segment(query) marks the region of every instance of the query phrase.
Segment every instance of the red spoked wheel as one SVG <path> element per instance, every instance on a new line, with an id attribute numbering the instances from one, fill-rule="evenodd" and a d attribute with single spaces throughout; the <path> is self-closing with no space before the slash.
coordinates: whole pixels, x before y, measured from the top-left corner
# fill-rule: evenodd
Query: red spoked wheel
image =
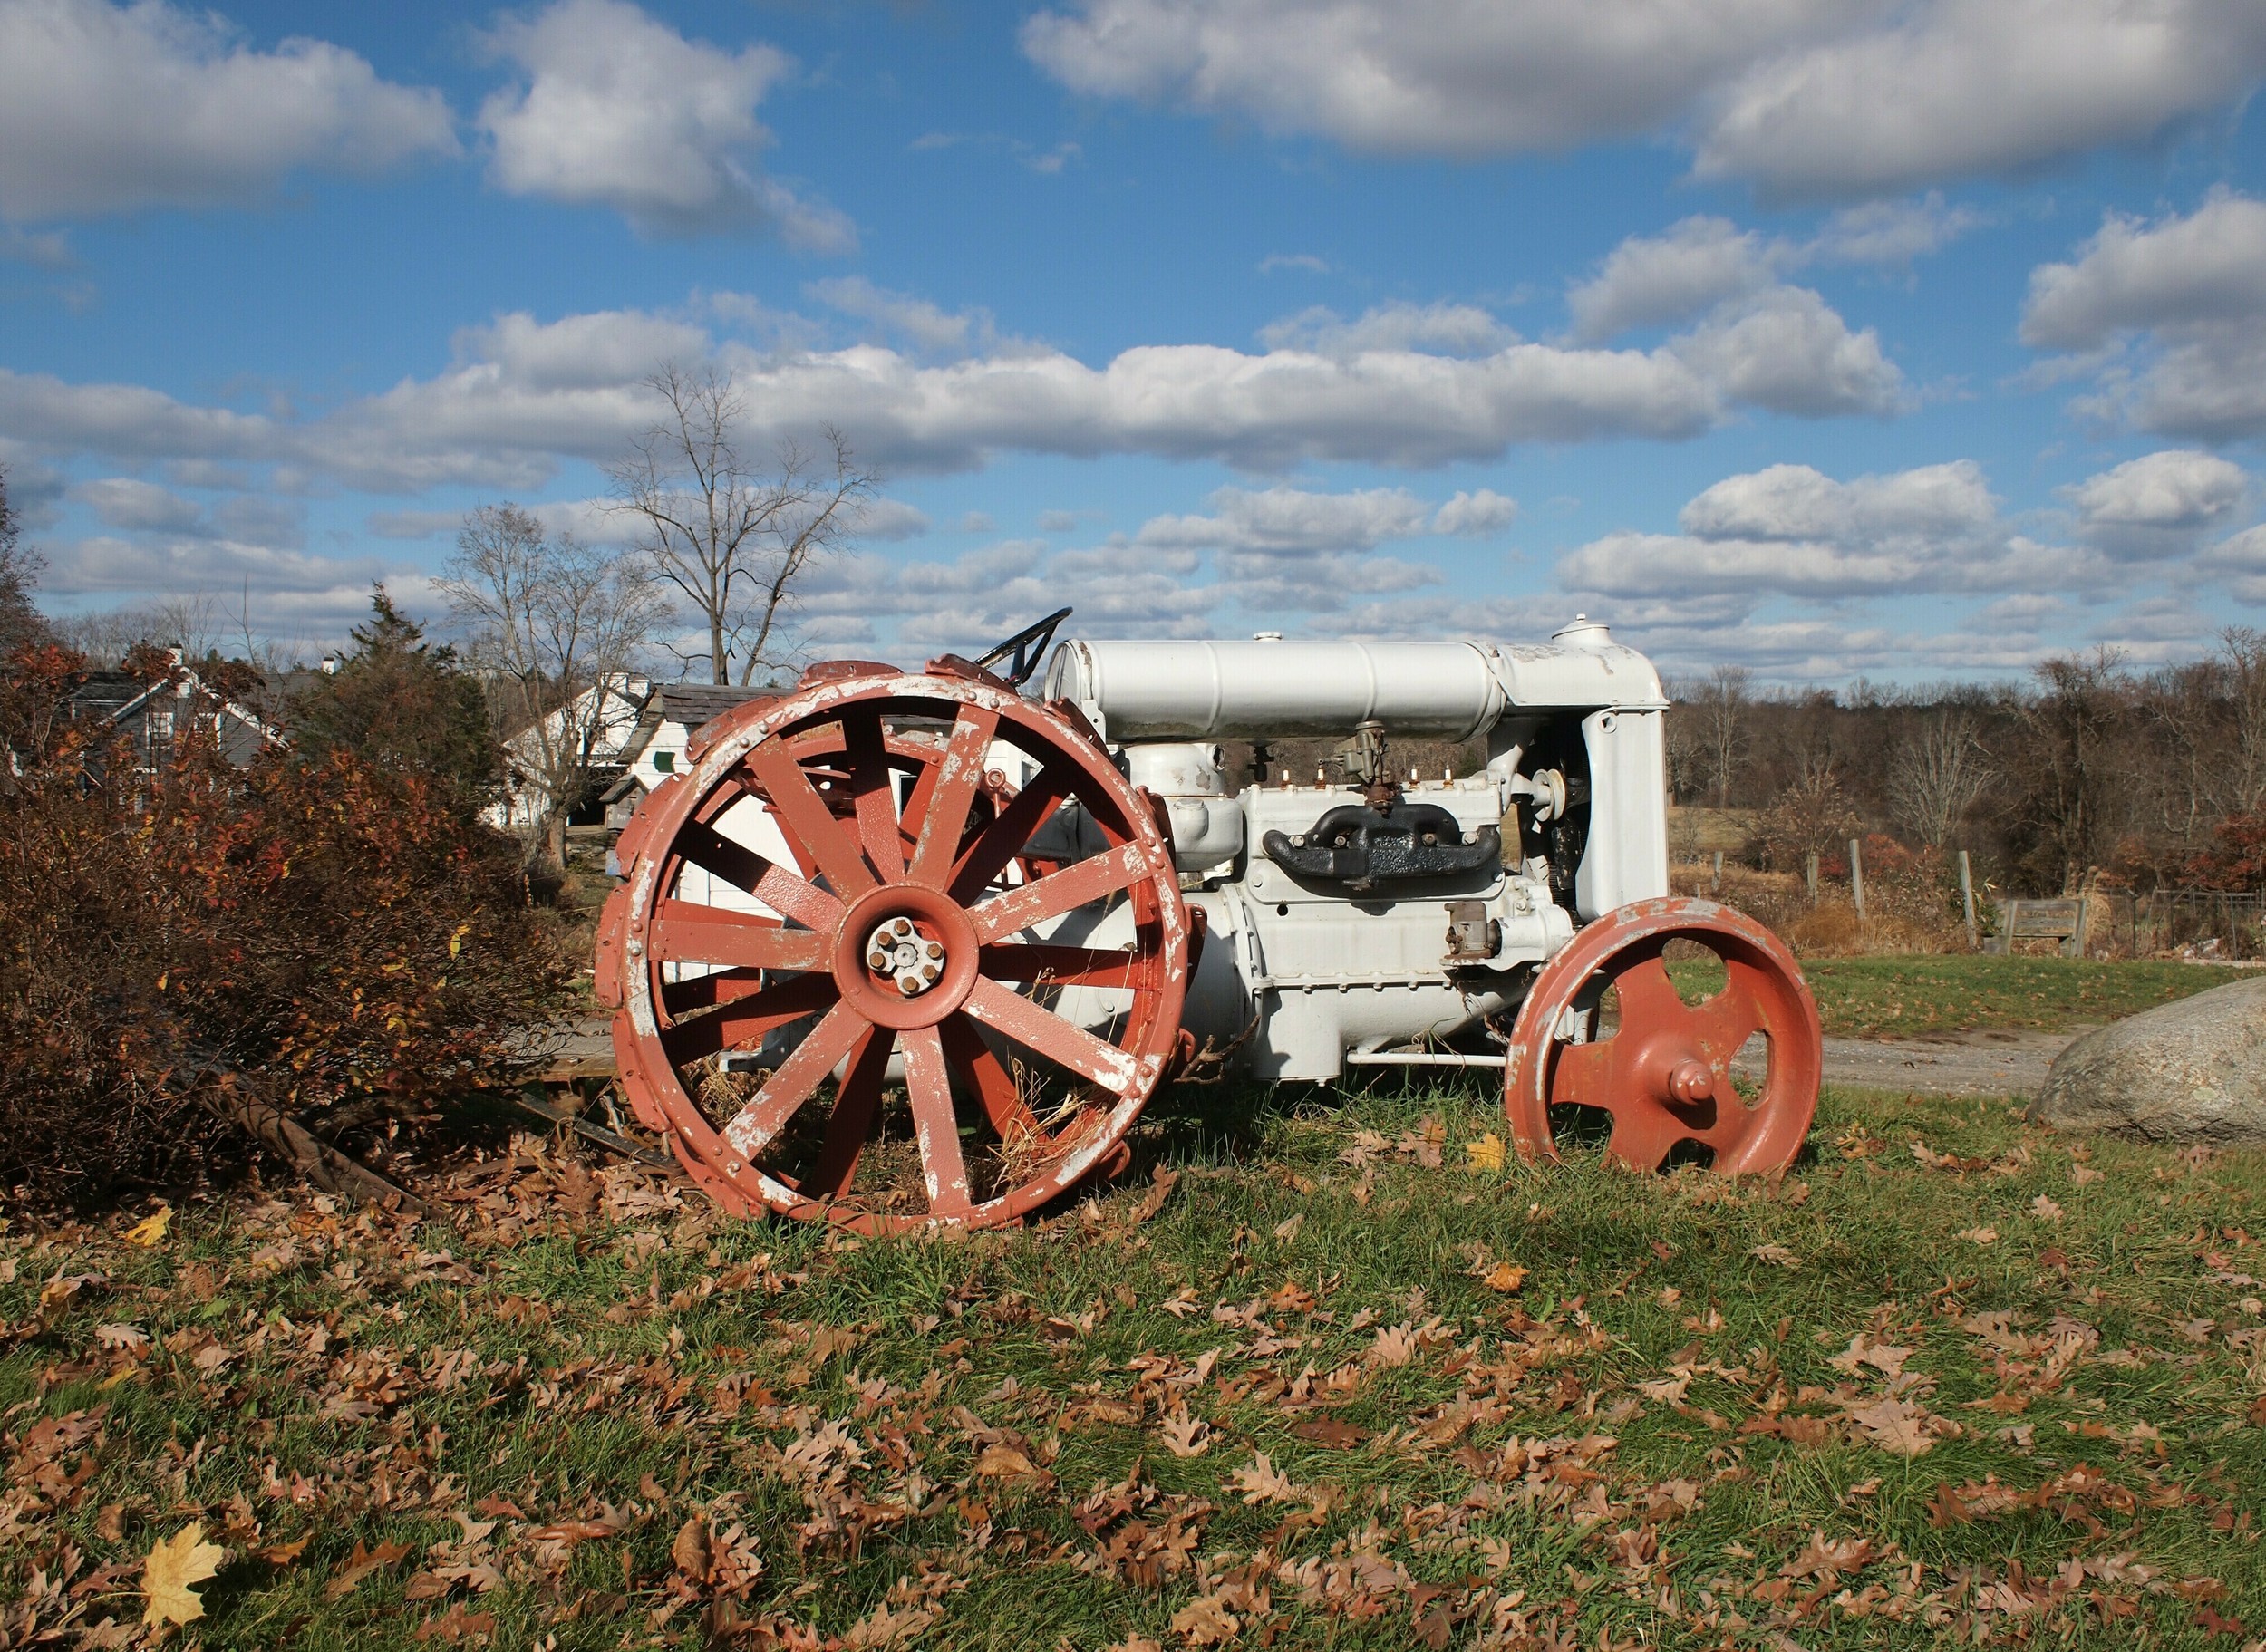
<path id="1" fill-rule="evenodd" d="M 666 1135 L 687 1169 L 729 1210 L 826 1220 L 866 1232 L 937 1223 L 983 1228 L 1012 1222 L 1075 1185 L 1116 1150 L 1177 1049 L 1189 953 L 1188 919 L 1171 855 L 1148 797 L 1127 782 L 1076 714 L 1031 703 L 995 679 L 938 662 L 918 677 L 881 666 L 817 667 L 795 693 L 712 722 L 686 755 L 692 766 L 651 794 L 616 846 L 625 877 L 600 924 L 597 987 L 613 1007 L 620 1081 L 642 1121 Z M 993 756 L 1002 743 L 1029 776 L 1019 788 Z M 727 1053 L 755 1071 L 720 1071 Z"/>
<path id="2" fill-rule="evenodd" d="M 1542 969 L 1516 1020 L 1506 1070 L 1506 1110 L 1517 1149 L 1529 1162 L 1558 1158 L 1553 1108 L 1586 1107 L 1611 1115 L 1608 1155 L 1632 1169 L 1655 1170 L 1686 1143 L 1709 1150 L 1714 1168 L 1727 1174 L 1770 1173 L 1786 1167 L 1799 1152 L 1814 1116 L 1822 1076 L 1822 1032 L 1816 1007 L 1792 955 L 1772 932 L 1744 914 L 1703 899 L 1665 898 L 1633 903 L 1592 923 Z M 1695 942 L 1719 961 L 1725 983 L 1701 1002 L 1688 1004 L 1669 974 L 1663 953 L 1675 942 Z M 1735 1078 L 1732 1061 L 1758 1032 L 1767 1041 L 1762 1078 L 1751 1083 Z"/>

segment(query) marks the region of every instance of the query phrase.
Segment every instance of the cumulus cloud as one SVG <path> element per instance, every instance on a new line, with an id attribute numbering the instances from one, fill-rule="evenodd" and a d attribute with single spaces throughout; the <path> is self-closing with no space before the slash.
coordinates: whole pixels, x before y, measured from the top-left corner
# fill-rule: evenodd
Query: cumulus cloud
<path id="1" fill-rule="evenodd" d="M 147 461 L 291 467 L 298 487 L 332 482 L 376 492 L 414 492 L 445 484 L 520 493 L 542 486 L 565 460 L 606 461 L 662 411 L 644 380 L 660 362 L 713 362 L 735 373 L 748 410 L 739 433 L 752 451 L 831 425 L 847 432 L 861 461 L 901 472 L 973 469 L 1009 450 L 1071 457 L 1126 454 L 1225 462 L 1248 471 L 1278 473 L 1308 462 L 1343 461 L 1415 468 L 1496 458 L 1516 444 L 1693 437 L 1754 406 L 1811 417 L 1893 411 L 1903 382 L 1870 330 L 1854 333 L 1812 293 L 1781 285 L 1719 308 L 1695 329 L 1646 351 L 1517 341 L 1483 311 L 1455 306 L 1389 306 L 1350 324 L 1315 322 L 1258 353 L 1206 344 L 1138 345 L 1095 367 L 1059 350 L 1000 335 L 980 312 L 963 317 L 864 285 L 826 287 L 831 300 L 925 336 L 934 349 L 722 340 L 686 316 L 607 310 L 546 321 L 518 312 L 458 333 L 449 367 L 306 418 L 190 405 L 143 386 L 77 383 L 0 368 L 0 434 L 53 453 L 85 453 L 123 469 Z"/>
<path id="2" fill-rule="evenodd" d="M 25 221 L 260 199 L 300 169 L 370 174 L 421 156 L 455 154 L 459 148 L 447 106 L 437 92 L 383 82 L 362 56 L 325 42 L 295 37 L 266 52 L 252 49 L 208 12 L 180 10 L 157 0 L 121 6 L 101 0 L 11 0 L 0 8 L 0 217 Z"/>
<path id="3" fill-rule="evenodd" d="M 1732 400 L 1790 415 L 1821 417 L 1859 413 L 1884 415 L 1896 411 L 1905 401 L 1902 373 L 1884 355 L 1875 329 L 1854 332 L 1817 294 L 1806 288 L 1784 285 L 1769 288 L 1745 302 L 1721 307 L 1690 334 L 1670 346 Z"/>
<path id="4" fill-rule="evenodd" d="M 532 17 L 503 19 L 485 38 L 491 52 L 520 72 L 518 81 L 488 97 L 478 120 L 491 145 L 489 177 L 506 193 L 613 208 L 646 232 L 679 236 L 769 225 L 796 245 L 818 252 L 844 252 L 855 246 L 855 228 L 833 208 L 799 198 L 782 184 L 754 170 L 754 158 L 770 138 L 755 113 L 760 100 L 792 67 L 785 53 L 760 43 L 734 52 L 688 39 L 625 0 L 560 0 Z"/>
<path id="5" fill-rule="evenodd" d="M 2012 530 L 2002 518 L 1979 465 L 1961 460 L 1845 482 L 1802 465 L 1779 465 L 1718 482 L 1685 505 L 1676 535 L 1623 532 L 1595 539 L 1559 563 L 1559 583 L 1571 590 L 1621 595 L 1690 593 L 1777 593 L 1825 598 L 1893 593 L 2076 584 L 2106 576 L 2100 558 L 2044 546 Z"/>
<path id="6" fill-rule="evenodd" d="M 2150 430 L 2215 441 L 2266 432 L 2266 203 L 2219 188 L 2192 214 L 2146 221 L 2112 213 L 2072 261 L 2045 265 L 2033 271 L 2021 324 L 2022 341 L 2040 350 L 2079 353 L 2075 368 L 2101 367 L 2100 389 L 2083 407 Z M 2118 359 L 2122 346 L 2137 346 L 2136 364 Z"/>
<path id="7" fill-rule="evenodd" d="M 2019 169 L 2102 146 L 2145 140 L 2180 119 L 2228 105 L 2266 72 L 2266 20 L 2248 0 L 1733 0 L 1703 6 L 1658 0 L 1605 6 L 1568 0 L 1076 0 L 1028 19 L 1021 37 L 1027 55 L 1074 91 L 1244 117 L 1276 133 L 1319 134 L 1363 150 L 1468 156 L 1559 150 L 1574 143 L 1670 129 L 1689 137 L 1701 177 L 1738 176 L 1787 195 L 1888 194 L 1950 178 Z"/>
<path id="8" fill-rule="evenodd" d="M 2248 492 L 2246 474 L 2237 466 L 2215 455 L 2192 450 L 2166 450 L 2127 461 L 2065 491 L 2077 511 L 2080 536 L 2113 553 L 2133 558 L 2162 558 L 2192 549 L 2203 532 L 2222 527 L 2242 507 Z"/>
<path id="9" fill-rule="evenodd" d="M 1762 237 L 1718 217 L 1688 217 L 1658 237 L 1631 236 L 1608 255 L 1595 275 L 1571 289 L 1567 300 L 1577 337 L 1592 341 L 1608 339 L 1636 328 L 1684 322 L 1732 297 L 1755 292 L 1774 284 L 1777 259 Z"/>
<path id="10" fill-rule="evenodd" d="M 878 287 L 861 275 L 809 283 L 808 293 L 836 312 L 873 324 L 879 335 L 908 343 L 918 353 L 933 357 L 957 358 L 972 354 L 1026 349 L 1022 342 L 1002 336 L 989 310 L 947 311 L 926 299 Z"/>

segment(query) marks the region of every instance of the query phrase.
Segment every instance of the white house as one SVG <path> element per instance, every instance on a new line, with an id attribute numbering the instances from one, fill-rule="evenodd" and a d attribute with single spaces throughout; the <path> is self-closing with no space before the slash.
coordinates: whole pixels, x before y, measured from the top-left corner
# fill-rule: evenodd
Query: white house
<path id="1" fill-rule="evenodd" d="M 643 700 L 634 728 L 623 743 L 618 759 L 621 769 L 603 793 L 605 824 L 617 828 L 625 824 L 640 800 L 682 766 L 683 751 L 692 733 L 710 720 L 751 700 L 776 698 L 778 690 L 691 682 L 654 684 Z"/>
<path id="2" fill-rule="evenodd" d="M 504 799 L 486 811 L 490 824 L 508 828 L 532 826 L 543 810 L 547 799 L 536 778 L 543 767 L 537 756 L 547 739 L 557 742 L 578 741 L 586 732 L 590 739 L 592 784 L 586 799 L 578 799 L 569 824 L 596 824 L 601 817 L 598 797 L 622 772 L 628 747 L 639 729 L 642 712 L 654 690 L 649 678 L 623 672 L 593 686 L 544 719 L 545 736 L 540 739 L 534 725 L 504 740 L 507 772 Z"/>

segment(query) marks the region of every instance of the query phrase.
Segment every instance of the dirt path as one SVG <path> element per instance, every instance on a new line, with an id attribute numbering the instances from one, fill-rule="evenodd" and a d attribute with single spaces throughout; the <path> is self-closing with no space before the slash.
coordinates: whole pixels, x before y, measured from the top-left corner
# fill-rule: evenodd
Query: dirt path
<path id="1" fill-rule="evenodd" d="M 1946 1034 L 1932 1038 L 1872 1040 L 1829 1037 L 1825 1039 L 1825 1079 L 1829 1083 L 1932 1094 L 1990 1094 L 2029 1098 L 2037 1093 L 2053 1059 L 2079 1031 L 1992 1030 Z M 1741 1066 L 1759 1067 L 1759 1043 L 1742 1052 Z"/>
<path id="2" fill-rule="evenodd" d="M 2037 1093 L 2053 1059 L 2078 1033 L 2017 1030 L 1949 1033 L 1933 1038 L 1872 1040 L 1827 1037 L 1825 1041 L 1825 1077 L 1828 1083 L 1931 1094 L 1989 1094 L 2029 1098 Z M 555 1077 L 606 1077 L 613 1072 L 613 1048 L 604 1021 L 579 1024 L 554 1058 Z M 1740 1066 L 1758 1070 L 1763 1051 L 1758 1039 L 1741 1054 Z"/>

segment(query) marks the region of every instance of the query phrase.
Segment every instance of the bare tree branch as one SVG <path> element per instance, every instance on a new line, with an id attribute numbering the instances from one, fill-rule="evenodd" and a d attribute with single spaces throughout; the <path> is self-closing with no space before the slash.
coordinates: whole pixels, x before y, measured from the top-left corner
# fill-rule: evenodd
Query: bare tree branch
<path id="1" fill-rule="evenodd" d="M 785 657 L 780 642 L 800 582 L 814 560 L 854 534 L 877 478 L 858 468 L 844 433 L 829 427 L 822 432 L 827 450 L 816 459 L 791 441 L 780 446 L 775 469 L 760 474 L 743 462 L 732 433 L 747 410 L 731 376 L 711 366 L 691 371 L 671 363 L 646 381 L 665 409 L 662 419 L 633 441 L 630 453 L 610 471 L 619 508 L 639 519 L 638 546 L 657 578 L 680 595 L 704 625 L 712 681 L 747 683 Z"/>
<path id="2" fill-rule="evenodd" d="M 598 747 L 617 713 L 605 690 L 626 691 L 628 676 L 668 607 L 641 561 L 606 556 L 566 534 L 552 539 L 530 513 L 508 503 L 478 507 L 468 516 L 441 584 L 455 614 L 471 629 L 470 656 L 485 669 L 518 734 L 513 752 L 517 778 L 535 795 L 540 851 L 555 865 L 562 861 L 566 818 L 593 781 Z"/>

